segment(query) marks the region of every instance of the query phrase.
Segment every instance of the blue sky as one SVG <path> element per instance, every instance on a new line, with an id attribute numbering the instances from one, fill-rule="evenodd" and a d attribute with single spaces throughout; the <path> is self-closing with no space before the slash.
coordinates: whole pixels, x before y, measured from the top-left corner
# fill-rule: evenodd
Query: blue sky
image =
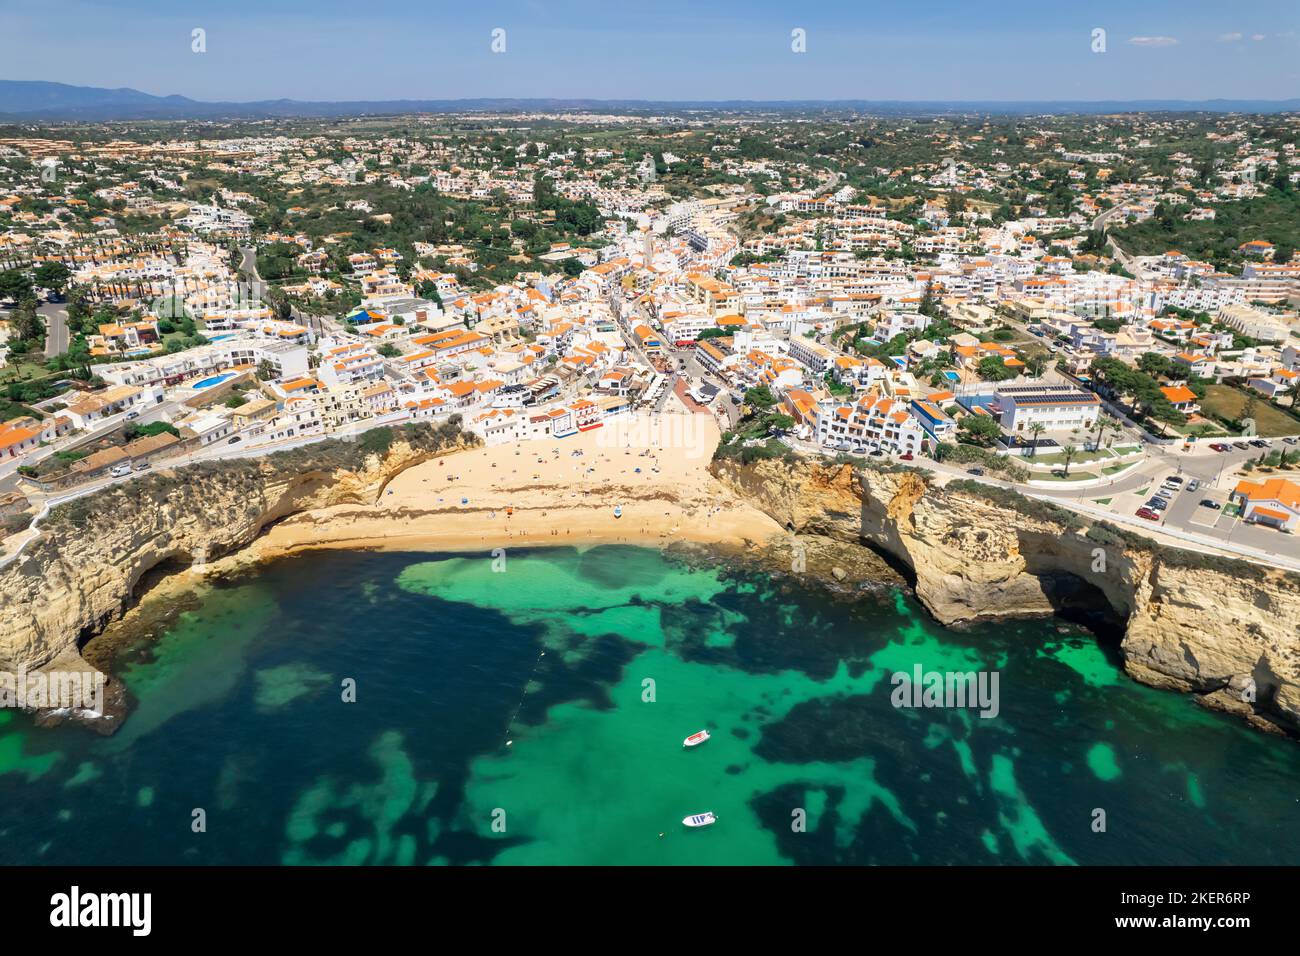
<path id="1" fill-rule="evenodd" d="M 917 100 L 1286 98 L 1300 96 L 1300 2 L 1286 0 L 1227 3 L 1222 0 L 1094 0 L 1072 3 L 1012 0 L 872 0 L 816 2 L 640 0 L 386 0 L 258 0 L 0 0 L 0 78 L 49 80 L 83 85 L 134 88 L 207 100 L 287 98 L 321 100 L 535 96 L 666 99 L 888 99 Z M 806 30 L 807 53 L 791 53 L 791 30 Z M 490 48 L 493 28 L 505 29 L 506 53 L 494 54 Z M 191 31 L 205 29 L 207 53 L 191 52 Z M 1106 53 L 1091 52 L 1093 29 L 1106 30 Z"/>

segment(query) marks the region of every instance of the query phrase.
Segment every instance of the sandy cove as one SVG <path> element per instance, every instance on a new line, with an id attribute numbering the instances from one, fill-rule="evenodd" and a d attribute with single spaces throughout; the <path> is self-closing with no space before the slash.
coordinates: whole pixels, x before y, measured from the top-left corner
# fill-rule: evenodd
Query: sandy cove
<path id="1" fill-rule="evenodd" d="M 502 444 L 461 452 L 412 467 L 394 478 L 373 506 L 343 505 L 299 513 L 271 527 L 233 561 L 264 560 L 314 548 L 475 551 L 507 547 L 625 543 L 660 546 L 682 541 L 731 548 L 749 548 L 783 531 L 769 516 L 742 502 L 706 470 L 720 437 L 718 424 L 710 414 L 692 414 L 670 399 L 668 410 L 614 419 L 595 429 L 565 438 Z"/>

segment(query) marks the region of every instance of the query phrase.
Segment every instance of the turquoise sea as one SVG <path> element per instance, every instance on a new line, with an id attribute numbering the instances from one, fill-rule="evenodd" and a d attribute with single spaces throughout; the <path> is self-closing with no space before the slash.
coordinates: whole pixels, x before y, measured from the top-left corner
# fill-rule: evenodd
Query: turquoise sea
<path id="1" fill-rule="evenodd" d="M 115 664 L 136 705 L 120 733 L 102 738 L 75 726 L 37 729 L 26 715 L 0 711 L 0 863 L 387 864 L 1289 864 L 1300 819 L 1300 747 L 1124 677 L 1115 654 L 1078 626 L 1052 619 L 943 630 L 901 591 L 885 589 L 847 598 L 761 573 L 679 560 L 645 548 L 509 551 L 503 563 L 487 555 L 320 553 L 280 561 L 234 582 L 204 585 L 160 636 L 126 642 Z M 986 720 L 973 709 L 893 707 L 891 675 L 917 666 L 940 672 L 997 671 L 1000 713 Z M 710 809 L 719 816 L 712 828 L 687 830 L 681 818 Z M 713 739 L 688 751 L 682 738 L 705 727 Z"/>

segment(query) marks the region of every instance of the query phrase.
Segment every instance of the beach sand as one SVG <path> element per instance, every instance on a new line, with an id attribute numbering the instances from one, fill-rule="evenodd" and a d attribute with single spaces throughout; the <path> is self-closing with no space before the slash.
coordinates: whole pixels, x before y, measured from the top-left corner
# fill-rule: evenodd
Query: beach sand
<path id="1" fill-rule="evenodd" d="M 259 561 L 310 548 L 371 547 L 394 550 L 478 551 L 497 548 L 622 543 L 660 547 L 677 541 L 740 548 L 761 544 L 782 530 L 770 517 L 739 500 L 706 470 L 721 434 L 712 414 L 692 414 L 671 398 L 664 413 L 627 416 L 566 438 L 503 444 L 458 453 L 415 466 L 395 477 L 373 506 L 344 505 L 297 514 L 272 527 L 244 555 Z"/>

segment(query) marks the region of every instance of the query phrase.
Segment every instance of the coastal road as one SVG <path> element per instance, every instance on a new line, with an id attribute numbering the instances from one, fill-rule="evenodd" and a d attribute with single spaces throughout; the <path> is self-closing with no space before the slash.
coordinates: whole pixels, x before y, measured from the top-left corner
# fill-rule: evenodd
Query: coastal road
<path id="1" fill-rule="evenodd" d="M 1262 562 L 1300 568 L 1300 536 L 1246 523 L 1199 504 L 1202 499 L 1211 499 L 1223 505 L 1237 482 L 1234 474 L 1244 462 L 1257 459 L 1262 449 L 1244 451 L 1195 453 L 1171 452 L 1151 457 L 1113 482 L 1077 487 L 1046 488 L 1014 483 L 991 476 L 971 476 L 966 465 L 947 465 L 928 460 L 915 462 L 919 466 L 942 476 L 966 479 L 1007 488 L 1034 498 L 1049 501 L 1085 514 L 1118 523 L 1156 537 L 1167 535 L 1174 546 L 1199 550 L 1216 550 Z M 1197 491 L 1175 492 L 1160 521 L 1152 522 L 1136 517 L 1136 511 L 1158 487 L 1170 475 L 1182 476 L 1184 489 L 1193 477 L 1201 482 Z M 1132 493 L 1149 489 L 1142 497 Z M 1275 443 L 1275 448 L 1293 447 Z"/>
<path id="2" fill-rule="evenodd" d="M 1197 490 L 1176 492 L 1159 522 L 1151 522 L 1158 528 L 1207 536 L 1221 542 L 1223 547 L 1230 550 L 1235 545 L 1276 554 L 1300 561 L 1300 537 L 1244 522 L 1222 511 L 1239 479 L 1239 469 L 1245 462 L 1257 460 L 1265 449 L 1234 450 L 1224 453 L 1183 452 L 1163 448 L 1113 482 L 1075 489 L 1063 488 L 1033 488 L 1031 493 L 1039 497 L 1048 497 L 1063 504 L 1095 502 L 1109 498 L 1117 515 L 1131 517 L 1148 498 L 1131 493 L 1149 488 L 1152 495 L 1167 477 L 1182 477 L 1184 489 L 1193 478 L 1200 482 Z M 1199 504 L 1205 498 L 1221 505 L 1218 510 Z M 1292 446 L 1275 441 L 1274 448 L 1293 450 Z"/>
<path id="3" fill-rule="evenodd" d="M 59 451 L 73 449 L 110 433 L 126 423 L 127 410 L 96 423 L 93 429 L 61 438 L 20 458 L 6 460 L 0 463 L 0 491 L 17 491 L 20 478 L 15 474 L 19 465 L 33 465 Z M 138 417 L 131 420 L 134 424 L 143 425 L 158 421 L 171 421 L 181 408 L 181 404 L 173 400 L 166 400 L 162 403 L 139 411 Z"/>

